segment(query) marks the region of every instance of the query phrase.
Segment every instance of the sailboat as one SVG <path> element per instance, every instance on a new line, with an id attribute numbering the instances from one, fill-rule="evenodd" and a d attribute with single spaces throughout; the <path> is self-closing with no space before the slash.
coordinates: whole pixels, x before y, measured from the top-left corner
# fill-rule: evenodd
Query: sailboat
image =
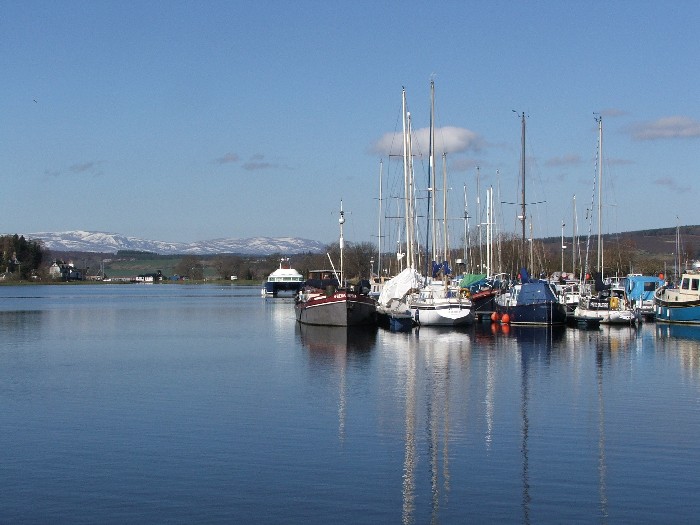
<path id="1" fill-rule="evenodd" d="M 473 322 L 474 317 L 471 300 L 460 293 L 459 283 L 452 284 L 450 280 L 452 273 L 448 260 L 449 251 L 447 229 L 447 180 L 445 155 L 443 155 L 443 245 L 442 262 L 437 262 L 436 235 L 433 233 L 433 261 L 431 267 L 431 275 L 426 276 L 425 285 L 419 291 L 411 296 L 408 305 L 416 321 L 425 326 L 452 326 L 468 324 Z M 431 80 L 430 90 L 431 96 L 429 161 L 428 172 L 430 192 L 434 193 L 435 185 L 435 174 L 434 105 L 434 81 Z M 435 214 L 435 198 L 432 202 L 428 193 L 429 210 L 432 214 L 432 224 L 434 231 L 436 223 Z M 426 248 L 431 245 L 427 241 Z M 430 223 L 427 229 L 430 233 Z"/>
<path id="2" fill-rule="evenodd" d="M 519 277 L 520 281 L 512 286 L 505 292 L 495 298 L 495 311 L 492 318 L 505 324 L 544 325 L 555 325 L 566 324 L 566 308 L 557 298 L 551 284 L 544 280 L 532 279 L 525 268 L 521 268 Z M 522 210 L 522 252 L 524 258 L 526 242 L 525 231 L 526 210 L 525 191 L 525 112 L 521 116 L 521 140 Z"/>
<path id="3" fill-rule="evenodd" d="M 341 200 L 339 221 L 340 229 L 340 275 L 335 271 L 335 267 L 331 261 L 332 271 L 324 270 L 309 271 L 309 277 L 295 298 L 295 313 L 297 321 L 303 324 L 330 326 L 347 326 L 376 324 L 376 303 L 368 294 L 370 288 L 364 288 L 360 285 L 351 288 L 343 284 L 345 280 L 343 274 L 343 251 L 344 247 L 343 228 L 345 219 Z"/>
<path id="4" fill-rule="evenodd" d="M 409 327 L 407 318 L 426 326 L 454 326 L 473 322 L 472 304 L 470 300 L 459 293 L 458 283 L 452 284 L 449 279 L 450 271 L 447 259 L 447 236 L 445 230 L 444 262 L 433 264 L 435 270 L 431 276 L 425 277 L 418 272 L 416 262 L 417 257 L 415 223 L 415 200 L 412 159 L 411 121 L 406 102 L 405 88 L 402 93 L 404 187 L 406 250 L 405 256 L 406 269 L 385 283 L 378 299 L 377 311 L 380 320 L 388 325 Z M 430 161 L 429 165 L 430 177 L 434 177 L 434 82 L 431 81 Z M 446 215 L 446 202 L 443 198 L 443 208 Z M 430 185 L 433 189 L 436 185 L 430 181 Z"/>
<path id="5" fill-rule="evenodd" d="M 593 273 L 594 281 L 594 289 L 590 283 L 583 284 L 579 303 L 574 312 L 574 319 L 578 322 L 597 322 L 605 324 L 621 324 L 625 325 L 636 324 L 638 320 L 638 316 L 632 308 L 624 288 L 618 284 L 606 284 L 603 280 L 603 260 L 602 223 L 602 140 L 603 136 L 602 115 L 596 118 L 598 124 L 598 228 L 597 271 Z M 586 257 L 586 267 L 588 262 Z"/>

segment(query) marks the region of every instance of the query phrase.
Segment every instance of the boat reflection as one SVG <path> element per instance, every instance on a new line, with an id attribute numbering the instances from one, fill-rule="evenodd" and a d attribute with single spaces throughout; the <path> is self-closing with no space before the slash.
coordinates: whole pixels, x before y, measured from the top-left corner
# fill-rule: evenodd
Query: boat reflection
<path id="1" fill-rule="evenodd" d="M 700 326 L 669 324 L 657 324 L 655 333 L 656 339 L 657 349 L 665 351 L 672 355 L 677 356 L 681 367 L 694 381 L 700 382 Z"/>
<path id="2" fill-rule="evenodd" d="M 347 405 L 347 371 L 348 361 L 353 361 L 357 359 L 361 361 L 366 359 L 376 344 L 377 328 L 360 326 L 350 328 L 346 327 L 311 325 L 296 323 L 296 330 L 303 346 L 309 350 L 309 355 L 312 359 L 313 364 L 334 372 L 338 374 L 338 433 L 340 442 L 344 442 L 345 438 L 346 409 Z"/>
<path id="3" fill-rule="evenodd" d="M 296 329 L 299 335 L 302 345 L 310 351 L 312 356 L 322 356 L 332 354 L 340 356 L 345 356 L 351 353 L 362 354 L 369 352 L 376 344 L 377 329 L 373 327 L 353 327 L 349 329 L 347 327 L 311 325 L 296 323 Z"/>

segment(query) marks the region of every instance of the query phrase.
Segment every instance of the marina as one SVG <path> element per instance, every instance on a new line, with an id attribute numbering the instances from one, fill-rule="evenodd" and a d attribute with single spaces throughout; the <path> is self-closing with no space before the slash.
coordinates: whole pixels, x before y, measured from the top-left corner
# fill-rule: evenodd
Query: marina
<path id="1" fill-rule="evenodd" d="M 508 326 L 484 321 L 457 328 L 419 327 L 407 333 L 369 327 L 326 327 L 297 323 L 292 298 L 261 299 L 258 285 L 135 285 L 0 286 L 2 434 L 0 438 L 0 514 L 6 522 L 135 523 L 175 522 L 246 523 L 569 523 L 573 522 L 650 523 L 694 522 L 700 513 L 700 448 L 696 438 L 700 433 L 700 328 L 663 323 L 588 328 Z"/>

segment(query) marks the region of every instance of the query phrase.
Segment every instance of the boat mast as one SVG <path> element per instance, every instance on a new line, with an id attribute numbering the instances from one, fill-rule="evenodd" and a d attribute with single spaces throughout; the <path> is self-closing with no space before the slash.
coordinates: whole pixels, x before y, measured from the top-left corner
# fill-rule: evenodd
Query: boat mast
<path id="1" fill-rule="evenodd" d="M 466 265 L 465 268 L 465 273 L 470 273 L 472 265 L 470 259 L 471 255 L 469 233 L 469 222 L 467 193 L 467 189 L 466 184 L 463 185 L 464 201 L 464 218 L 463 216 L 464 224 L 464 260 Z"/>
<path id="2" fill-rule="evenodd" d="M 576 252 L 578 245 L 578 227 L 577 222 L 576 201 L 576 197 L 574 193 L 573 200 L 573 210 L 572 233 L 572 272 L 575 277 L 576 275 Z"/>
<path id="3" fill-rule="evenodd" d="M 410 219 L 409 224 L 410 229 L 407 233 L 407 242 L 409 242 L 411 247 L 410 252 L 411 256 L 410 263 L 412 268 L 417 268 L 420 263 L 419 244 L 417 243 L 416 224 L 416 212 L 415 180 L 413 164 L 412 141 L 412 121 L 410 111 L 407 115 L 408 142 L 409 192 L 410 197 L 409 206 Z"/>
<path id="4" fill-rule="evenodd" d="M 526 127 L 525 114 L 523 110 L 521 117 L 521 174 L 522 196 L 522 207 L 521 211 L 522 231 L 522 244 L 523 262 L 526 257 L 526 203 L 525 199 L 526 195 L 525 190 L 525 170 L 526 166 L 525 151 L 525 139 Z"/>
<path id="5" fill-rule="evenodd" d="M 479 272 L 483 272 L 483 251 L 482 228 L 482 215 L 480 193 L 480 169 L 478 165 L 476 168 L 476 186 L 477 224 L 478 231 L 479 251 Z"/>
<path id="6" fill-rule="evenodd" d="M 443 242 L 444 256 L 444 261 L 449 261 L 449 251 L 448 230 L 447 207 L 447 173 L 446 154 L 444 151 L 442 155 L 443 165 L 443 232 L 444 238 Z"/>
<path id="7" fill-rule="evenodd" d="M 436 186 L 435 167 L 435 141 L 434 118 L 434 80 L 431 79 L 430 88 L 430 112 L 429 135 L 429 159 L 428 202 L 428 206 L 430 210 L 430 216 L 432 232 L 432 260 L 437 260 L 437 227 L 435 212 L 435 190 Z M 429 239 L 426 245 L 426 251 L 431 244 Z M 426 259 L 426 265 L 431 264 Z"/>
<path id="8" fill-rule="evenodd" d="M 382 189 L 383 181 L 382 183 L 383 175 L 383 160 L 380 159 L 379 182 L 379 203 L 378 226 L 378 253 L 377 257 L 378 261 L 377 275 L 381 280 L 382 270 L 382 220 L 383 210 Z M 370 278 L 372 278 L 372 274 L 373 268 L 370 268 Z"/>
<path id="9" fill-rule="evenodd" d="M 340 215 L 339 219 L 340 233 L 339 241 L 340 255 L 340 280 L 339 285 L 343 287 L 344 276 L 343 259 L 344 247 L 343 226 L 345 221 L 343 207 L 341 198 L 340 205 Z"/>
<path id="10" fill-rule="evenodd" d="M 597 271 L 602 274 L 604 265 L 603 254 L 602 225 L 602 175 L 603 171 L 602 166 L 603 138 L 602 116 L 600 115 L 595 119 L 598 123 L 598 140 L 599 144 L 598 153 L 598 205 L 597 209 L 598 213 L 598 244 Z"/>
<path id="11" fill-rule="evenodd" d="M 411 205 L 411 198 L 409 168 L 409 147 L 408 122 L 409 116 L 406 105 L 406 95 L 405 88 L 402 88 L 402 95 L 403 133 L 403 152 L 404 174 L 404 196 L 406 243 L 406 255 L 407 267 L 412 266 L 413 260 L 413 256 L 411 250 L 412 239 L 410 235 L 411 227 L 412 215 L 410 211 Z"/>
<path id="12" fill-rule="evenodd" d="M 491 186 L 487 189 L 486 196 L 486 218 L 486 273 L 488 275 L 493 275 L 493 199 L 493 186 Z M 482 267 L 479 272 L 484 274 L 484 268 Z"/>

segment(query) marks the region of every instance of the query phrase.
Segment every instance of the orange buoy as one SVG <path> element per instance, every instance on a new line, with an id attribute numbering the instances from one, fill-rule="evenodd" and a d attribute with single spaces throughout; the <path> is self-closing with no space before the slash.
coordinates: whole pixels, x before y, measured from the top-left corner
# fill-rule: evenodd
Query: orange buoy
<path id="1" fill-rule="evenodd" d="M 509 324 L 510 320 L 510 316 L 507 313 L 503 315 L 501 319 L 501 323 L 505 324 Z"/>
<path id="2" fill-rule="evenodd" d="M 498 312 L 493 312 L 490 317 L 493 322 L 498 322 L 500 318 Z"/>
<path id="3" fill-rule="evenodd" d="M 663 273 L 659 273 L 659 279 L 663 280 L 664 279 L 664 275 Z"/>

